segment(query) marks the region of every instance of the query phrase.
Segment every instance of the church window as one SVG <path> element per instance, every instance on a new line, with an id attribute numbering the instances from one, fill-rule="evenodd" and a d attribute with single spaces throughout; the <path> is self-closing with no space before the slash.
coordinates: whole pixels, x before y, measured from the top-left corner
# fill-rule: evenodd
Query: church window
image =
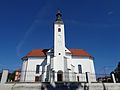
<path id="1" fill-rule="evenodd" d="M 82 73 L 82 67 L 79 63 L 78 68 L 78 73 Z"/>
<path id="2" fill-rule="evenodd" d="M 39 74 L 40 65 L 36 65 L 36 74 Z"/>
<path id="3" fill-rule="evenodd" d="M 58 32 L 61 32 L 61 28 L 58 28 Z"/>

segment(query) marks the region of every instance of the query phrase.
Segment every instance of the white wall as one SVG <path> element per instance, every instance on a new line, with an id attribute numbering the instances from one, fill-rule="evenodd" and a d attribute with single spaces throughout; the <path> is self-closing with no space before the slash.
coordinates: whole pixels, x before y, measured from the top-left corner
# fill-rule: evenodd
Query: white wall
<path id="1" fill-rule="evenodd" d="M 65 49 L 65 42 L 64 29 L 64 24 L 56 23 L 54 25 L 54 55 L 53 64 L 53 68 L 57 73 L 60 69 L 61 70 L 64 72 L 64 63 Z M 59 32 L 58 30 L 60 27 L 61 31 Z"/>
<path id="2" fill-rule="evenodd" d="M 65 41 L 64 28 L 64 24 L 54 24 L 54 56 L 58 56 L 58 53 L 61 53 L 64 57 L 65 55 Z M 58 28 L 62 29 L 61 30 L 61 32 L 58 32 Z"/>
<path id="3" fill-rule="evenodd" d="M 77 82 L 79 77 L 79 81 L 82 82 L 86 82 L 86 74 L 84 73 L 89 72 L 90 73 L 90 77 L 92 82 L 96 82 L 96 78 L 94 66 L 93 60 L 87 57 L 81 57 L 73 56 L 72 58 L 72 62 L 71 60 L 73 67 L 74 65 L 74 71 L 76 74 L 75 73 Z M 82 74 L 79 74 L 78 71 L 78 65 L 80 64 L 82 68 Z"/>
<path id="4" fill-rule="evenodd" d="M 77 57 L 73 56 L 72 59 L 72 63 L 75 67 L 74 71 L 78 73 L 78 65 L 79 63 L 82 67 L 82 73 L 90 72 L 91 73 L 95 74 L 93 62 L 94 61 L 90 59 L 86 57 L 86 58 Z"/>
<path id="5" fill-rule="evenodd" d="M 23 75 L 21 75 L 21 80 L 20 80 L 21 82 L 34 82 L 35 81 L 35 76 L 40 76 L 42 70 L 42 68 L 40 67 L 41 70 L 40 71 L 40 73 L 39 74 L 36 74 L 36 65 L 41 65 L 42 63 L 45 60 L 45 57 L 38 57 L 38 58 L 37 57 L 35 58 L 35 57 L 28 58 L 28 60 L 27 60 L 27 66 L 25 66 L 26 64 L 23 62 L 23 65 L 22 68 L 24 68 L 24 70 L 22 69 L 23 70 L 23 72 L 26 71 L 25 73 L 22 73 Z M 25 73 L 27 73 L 25 74 Z M 25 69 L 26 69 L 26 70 Z M 23 79 L 24 78 L 24 79 Z M 24 81 L 25 80 L 25 81 Z"/>
<path id="6" fill-rule="evenodd" d="M 26 73 L 28 60 L 23 60 L 22 69 L 21 71 L 20 82 L 24 82 L 26 77 Z"/>
<path id="7" fill-rule="evenodd" d="M 70 69 L 71 69 L 72 59 L 72 58 L 71 54 L 66 54 L 66 56 L 65 56 L 67 59 L 67 68 Z"/>

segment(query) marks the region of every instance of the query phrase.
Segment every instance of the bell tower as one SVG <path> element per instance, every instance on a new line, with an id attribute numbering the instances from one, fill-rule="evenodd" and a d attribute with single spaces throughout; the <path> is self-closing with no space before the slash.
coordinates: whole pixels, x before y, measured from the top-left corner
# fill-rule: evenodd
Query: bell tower
<path id="1" fill-rule="evenodd" d="M 59 81 L 59 80 L 63 81 L 63 72 L 65 71 L 64 67 L 64 63 L 65 49 L 65 41 L 64 28 L 64 24 L 62 19 L 62 15 L 60 11 L 58 11 L 56 15 L 56 19 L 54 23 L 54 55 L 53 66 L 53 70 L 58 73 L 59 71 L 59 75 L 56 75 L 56 80 L 54 81 Z M 60 73 L 61 71 L 61 75 Z"/>
<path id="2" fill-rule="evenodd" d="M 65 42 L 64 29 L 64 24 L 62 20 L 62 15 L 59 10 L 56 15 L 56 20 L 54 24 L 54 56 L 64 56 L 65 54 Z"/>

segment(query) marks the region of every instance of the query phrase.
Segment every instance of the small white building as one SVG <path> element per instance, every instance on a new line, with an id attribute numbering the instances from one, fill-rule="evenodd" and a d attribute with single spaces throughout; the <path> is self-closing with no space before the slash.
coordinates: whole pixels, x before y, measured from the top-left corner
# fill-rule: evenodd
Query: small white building
<path id="1" fill-rule="evenodd" d="M 58 12 L 56 15 L 56 20 L 54 23 L 54 47 L 50 49 L 41 49 L 33 50 L 27 54 L 27 55 L 22 58 L 23 62 L 21 73 L 21 76 L 20 81 L 23 82 L 28 82 L 43 81 L 41 82 L 49 81 L 47 82 L 53 81 L 58 82 L 56 81 L 61 81 L 65 82 L 69 81 L 74 82 L 78 81 L 81 82 L 85 82 L 86 80 L 86 72 L 90 72 L 88 73 L 91 74 L 91 79 L 93 82 L 96 81 L 95 72 L 94 68 L 93 57 L 84 50 L 82 49 L 70 49 L 66 48 L 65 43 L 64 24 L 62 20 L 62 16 L 60 12 L 58 10 Z"/>

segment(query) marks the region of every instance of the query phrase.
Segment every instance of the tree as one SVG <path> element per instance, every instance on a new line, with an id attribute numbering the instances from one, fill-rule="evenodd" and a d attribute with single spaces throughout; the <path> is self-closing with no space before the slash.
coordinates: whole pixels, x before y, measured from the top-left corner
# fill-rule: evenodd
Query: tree
<path id="1" fill-rule="evenodd" d="M 114 71 L 115 77 L 117 82 L 120 82 L 120 62 L 118 62 L 118 64 L 115 70 Z"/>
<path id="2" fill-rule="evenodd" d="M 8 74 L 8 81 L 14 81 L 15 75 L 15 71 L 13 72 Z"/>
<path id="3" fill-rule="evenodd" d="M 2 73 L 0 71 L 0 80 L 1 82 Z"/>

